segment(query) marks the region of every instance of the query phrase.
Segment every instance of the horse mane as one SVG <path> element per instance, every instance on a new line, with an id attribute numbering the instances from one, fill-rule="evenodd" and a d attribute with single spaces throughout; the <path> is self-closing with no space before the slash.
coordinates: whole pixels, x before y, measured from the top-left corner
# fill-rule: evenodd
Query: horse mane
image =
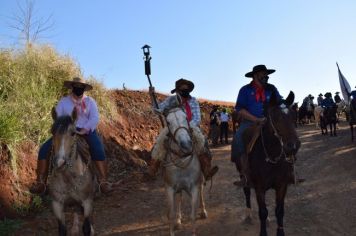
<path id="1" fill-rule="evenodd" d="M 68 126 L 73 123 L 71 116 L 64 115 L 66 116 L 61 116 L 56 119 L 53 124 L 51 129 L 51 133 L 53 134 L 58 132 L 60 134 L 64 134 L 67 130 Z"/>

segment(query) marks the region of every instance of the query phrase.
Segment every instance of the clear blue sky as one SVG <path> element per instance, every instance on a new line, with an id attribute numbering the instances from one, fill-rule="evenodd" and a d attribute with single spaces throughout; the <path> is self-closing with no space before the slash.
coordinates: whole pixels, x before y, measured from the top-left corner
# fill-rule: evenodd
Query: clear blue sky
<path id="1" fill-rule="evenodd" d="M 145 44 L 152 45 L 152 80 L 157 90 L 168 93 L 173 87 L 176 80 L 182 77 L 194 81 L 196 88 L 193 95 L 214 100 L 235 101 L 240 87 L 251 81 L 243 75 L 258 63 L 277 70 L 270 78 L 270 82 L 276 85 L 285 97 L 290 90 L 294 90 L 299 102 L 310 93 L 316 96 L 320 93 L 340 91 L 336 64 L 337 60 L 343 73 L 353 88 L 356 84 L 356 32 L 355 28 L 356 16 L 356 1 L 352 0 L 337 1 L 333 0 L 259 0 L 240 1 L 193 0 L 149 0 L 109 0 L 96 1 L 80 0 L 36 0 L 37 16 L 47 16 L 52 14 L 55 21 L 55 28 L 48 34 L 53 36 L 40 42 L 51 43 L 59 52 L 69 54 L 81 64 L 85 76 L 92 75 L 102 80 L 108 88 L 122 88 L 123 82 L 130 89 L 146 89 L 148 85 L 144 72 L 141 46 Z M 15 0 L 0 0 L 0 47 L 13 46 L 15 33 L 9 29 L 7 17 L 19 11 Z"/>

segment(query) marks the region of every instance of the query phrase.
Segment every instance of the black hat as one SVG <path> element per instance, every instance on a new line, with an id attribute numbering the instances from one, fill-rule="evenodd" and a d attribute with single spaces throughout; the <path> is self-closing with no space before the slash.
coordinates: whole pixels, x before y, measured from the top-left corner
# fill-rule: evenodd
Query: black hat
<path id="1" fill-rule="evenodd" d="M 245 74 L 245 78 L 246 77 L 252 78 L 254 73 L 260 72 L 261 71 L 265 71 L 269 74 L 271 74 L 275 72 L 275 70 L 273 69 L 267 69 L 265 65 L 258 65 L 254 66 L 252 71 Z"/>
<path id="2" fill-rule="evenodd" d="M 339 94 L 341 92 L 335 92 L 335 94 Z"/>
<path id="3" fill-rule="evenodd" d="M 324 95 L 320 93 L 318 96 L 322 96 Z"/>
<path id="4" fill-rule="evenodd" d="M 193 91 L 194 87 L 194 83 L 188 80 L 182 78 L 180 79 L 175 82 L 175 89 L 171 90 L 171 92 L 172 94 L 176 92 L 177 88 L 178 90 L 180 86 L 183 85 L 187 85 L 188 87 L 189 92 Z"/>
<path id="5" fill-rule="evenodd" d="M 326 97 L 332 97 L 332 96 L 331 92 L 328 92 L 323 95 Z"/>

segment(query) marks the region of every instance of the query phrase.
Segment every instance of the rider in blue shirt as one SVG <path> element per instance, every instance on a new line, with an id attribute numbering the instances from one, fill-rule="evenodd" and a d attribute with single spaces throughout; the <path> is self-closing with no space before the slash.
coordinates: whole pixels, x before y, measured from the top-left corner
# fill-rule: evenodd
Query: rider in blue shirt
<path id="1" fill-rule="evenodd" d="M 273 73 L 276 71 L 272 69 L 267 69 L 265 65 L 256 65 L 251 72 L 247 73 L 245 76 L 253 79 L 250 83 L 242 87 L 239 92 L 235 108 L 238 113 L 242 118 L 243 120 L 240 125 L 240 126 L 235 135 L 235 140 L 232 147 L 236 152 L 234 153 L 232 161 L 237 162 L 240 157 L 243 163 L 246 162 L 243 156 L 245 153 L 245 144 L 243 143 L 242 136 L 245 130 L 255 124 L 263 123 L 265 121 L 264 112 L 264 104 L 270 100 L 272 93 L 275 93 L 278 99 L 282 99 L 276 87 L 268 83 L 268 75 Z M 246 170 L 241 170 L 242 180 L 245 180 L 244 185 L 248 183 L 246 171 L 247 166 L 242 167 Z"/>
<path id="2" fill-rule="evenodd" d="M 328 92 L 324 95 L 325 97 L 326 98 L 322 101 L 321 106 L 324 108 L 329 108 L 335 105 L 335 103 L 332 98 L 332 94 L 329 92 Z"/>

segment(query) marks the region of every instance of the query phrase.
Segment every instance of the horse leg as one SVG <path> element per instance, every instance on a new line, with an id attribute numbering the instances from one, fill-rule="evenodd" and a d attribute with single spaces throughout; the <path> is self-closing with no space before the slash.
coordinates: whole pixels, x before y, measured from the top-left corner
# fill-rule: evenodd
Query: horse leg
<path id="1" fill-rule="evenodd" d="M 84 220 L 83 224 L 82 229 L 84 236 L 87 236 L 94 235 L 94 231 L 93 227 L 91 223 L 91 219 L 93 208 L 93 199 L 89 198 L 85 200 L 84 200 L 82 204 L 84 211 Z"/>
<path id="2" fill-rule="evenodd" d="M 176 210 L 175 227 L 174 225 L 175 230 L 177 230 L 181 228 L 181 217 L 182 219 L 181 211 L 182 195 L 182 193 L 178 193 L 177 195 L 176 193 Z"/>
<path id="3" fill-rule="evenodd" d="M 353 124 L 350 124 L 351 136 L 351 140 L 353 143 L 354 139 L 354 135 L 353 128 Z"/>
<path id="4" fill-rule="evenodd" d="M 196 211 L 198 207 L 199 193 L 199 186 L 193 186 L 191 192 L 191 215 L 192 231 L 192 235 L 196 236 Z"/>
<path id="5" fill-rule="evenodd" d="M 277 236 L 283 236 L 285 235 L 283 226 L 284 208 L 284 201 L 287 189 L 287 185 L 284 185 L 284 186 L 277 189 L 276 192 L 276 204 L 275 213 L 277 220 L 277 226 L 278 224 L 277 231 Z"/>
<path id="6" fill-rule="evenodd" d="M 268 212 L 265 201 L 265 191 L 261 189 L 255 189 L 257 201 L 259 209 L 260 228 L 260 236 L 267 236 L 266 223 L 267 218 L 268 216 Z"/>
<path id="7" fill-rule="evenodd" d="M 337 126 L 336 128 L 337 124 L 338 123 L 334 123 L 334 136 L 336 137 L 337 136 L 336 132 Z"/>
<path id="8" fill-rule="evenodd" d="M 248 187 L 244 187 L 243 189 L 245 197 L 246 204 L 245 219 L 244 218 L 245 223 L 250 223 L 252 222 L 252 218 L 251 201 L 251 189 Z"/>
<path id="9" fill-rule="evenodd" d="M 200 198 L 200 209 L 201 211 L 200 216 L 202 219 L 206 219 L 208 216 L 208 214 L 205 207 L 204 192 L 204 186 L 202 182 L 200 185 L 200 192 L 199 190 Z"/>
<path id="10" fill-rule="evenodd" d="M 52 202 L 52 207 L 54 214 L 58 221 L 58 232 L 60 236 L 64 236 L 68 234 L 67 233 L 65 223 L 64 205 L 64 204 L 54 200 Z"/>
<path id="11" fill-rule="evenodd" d="M 173 188 L 171 187 L 166 187 L 166 191 L 168 204 L 169 210 L 168 214 L 169 222 L 170 236 L 174 236 L 175 235 L 174 231 L 175 219 L 175 192 Z"/>

